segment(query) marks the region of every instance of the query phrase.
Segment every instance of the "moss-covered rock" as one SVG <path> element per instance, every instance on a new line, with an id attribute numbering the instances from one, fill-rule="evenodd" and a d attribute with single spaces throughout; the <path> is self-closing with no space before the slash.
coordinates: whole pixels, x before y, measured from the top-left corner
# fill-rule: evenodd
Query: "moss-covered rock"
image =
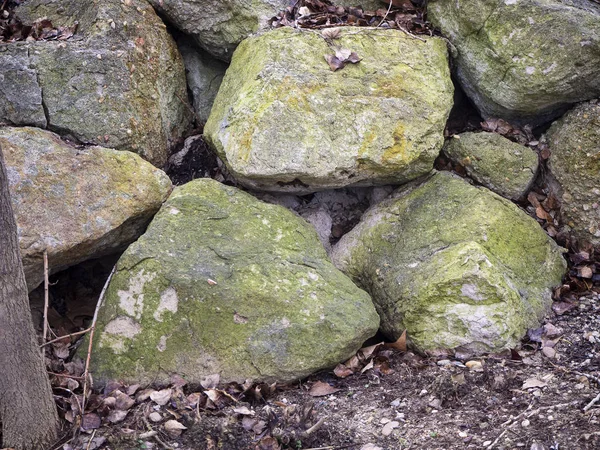
<path id="1" fill-rule="evenodd" d="M 571 227 L 574 234 L 583 242 L 587 242 L 596 246 L 600 244 L 600 101 L 593 101 L 579 105 L 570 111 L 552 125 L 546 135 L 551 150 L 550 167 L 552 173 L 561 186 L 557 193 L 561 201 L 561 214 L 563 222 Z"/>
<path id="2" fill-rule="evenodd" d="M 422 350 L 459 348 L 464 351 L 474 353 L 500 350 L 513 347 L 523 335 L 527 328 L 535 325 L 551 302 L 551 288 L 560 283 L 566 264 L 557 245 L 548 237 L 535 221 L 510 202 L 484 188 L 473 187 L 465 181 L 446 172 L 440 172 L 421 184 L 414 182 L 398 191 L 366 213 L 359 225 L 341 239 L 335 248 L 332 256 L 336 265 L 354 279 L 371 294 L 382 320 L 381 329 L 391 339 L 397 339 L 405 329 L 413 345 Z"/>
<path id="3" fill-rule="evenodd" d="M 231 0 L 209 1 L 187 0 L 148 0 L 157 10 L 164 17 L 178 29 L 192 37 L 198 45 L 216 57 L 225 61 L 229 61 L 233 52 L 239 43 L 251 34 L 269 27 L 269 19 L 277 15 L 279 11 L 285 9 L 289 4 L 288 0 Z"/>
<path id="4" fill-rule="evenodd" d="M 497 133 L 476 133 L 469 132 L 454 136 L 447 142 L 444 148 L 445 153 L 453 160 L 463 166 L 471 178 L 481 184 L 502 196 L 509 199 L 516 200 L 520 199 L 526 195 L 534 180 L 538 169 L 538 155 L 529 148 L 513 142 Z"/>
<path id="5" fill-rule="evenodd" d="M 524 122 L 539 123 L 558 116 L 569 104 L 600 97 L 600 5 L 586 0 L 476 0 L 464 1 L 430 0 L 428 4 L 428 17 L 450 40 L 456 49 L 456 72 L 461 85 L 485 117 L 497 117 Z"/>
<path id="6" fill-rule="evenodd" d="M 113 378 L 142 382 L 167 382 L 171 373 L 176 373 L 195 383 L 210 374 L 220 373 L 222 381 L 253 379 L 287 381 L 303 377 L 319 369 L 330 367 L 352 355 L 378 329 L 379 319 L 368 294 L 358 288 L 329 262 L 315 232 L 308 223 L 283 207 L 266 204 L 243 192 L 210 179 L 199 179 L 177 188 L 156 216 L 145 234 L 123 254 L 106 294 L 106 301 L 99 315 L 99 334 L 93 352 L 93 372 L 95 380 L 104 381 Z"/>
<path id="7" fill-rule="evenodd" d="M 290 29 L 286 27 L 247 39 L 240 44 L 223 81 L 204 131 L 207 140 L 225 161 L 233 175 L 247 187 L 273 191 L 308 192 L 351 185 L 373 185 L 405 182 L 429 172 L 443 144 L 443 131 L 452 103 L 453 87 L 449 75 L 446 44 L 440 38 L 415 39 L 398 30 L 360 29 L 341 29 L 340 38 L 328 43 L 318 31 Z M 324 57 L 334 54 L 336 47 L 354 51 L 363 60 L 332 72 Z"/>
<path id="8" fill-rule="evenodd" d="M 170 150 L 187 129 L 191 120 L 190 108 L 185 104 L 187 96 L 184 65 L 175 44 L 163 24 L 148 4 L 141 0 L 132 0 L 124 3 L 118 0 L 68 0 L 57 2 L 31 0 L 16 8 L 16 14 L 27 24 L 41 17 L 48 17 L 55 26 L 72 26 L 77 20 L 79 25 L 75 36 L 65 41 L 42 41 L 1 45 L 9 50 L 0 53 L 15 54 L 19 59 L 8 65 L 0 64 L 0 76 L 4 76 L 0 102 L 3 95 L 13 100 L 0 106 L 0 119 L 14 124 L 44 126 L 51 130 L 86 143 L 92 143 L 117 149 L 133 151 L 159 167 L 165 163 Z M 32 113 L 30 119 L 25 118 L 28 112 Z"/>
<path id="9" fill-rule="evenodd" d="M 91 258 L 95 258 L 122 250 L 141 235 L 150 220 L 171 192 L 171 183 L 166 174 L 131 152 L 95 147 L 83 149 L 73 147 L 60 140 L 57 135 L 40 129 L 25 127 L 20 128 L 0 127 L 0 146 L 5 156 L 12 202 L 18 226 L 19 241 L 28 288 L 32 290 L 43 281 L 43 252 L 47 249 L 50 271 L 54 273 Z"/>

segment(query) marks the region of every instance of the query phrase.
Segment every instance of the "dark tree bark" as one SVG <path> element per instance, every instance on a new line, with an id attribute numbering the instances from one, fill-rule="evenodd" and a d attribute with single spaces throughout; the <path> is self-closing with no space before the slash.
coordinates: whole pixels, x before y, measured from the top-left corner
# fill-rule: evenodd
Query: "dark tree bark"
<path id="1" fill-rule="evenodd" d="M 13 447 L 20 450 L 44 449 L 57 438 L 58 418 L 50 384 L 45 369 L 45 365 L 36 340 L 28 299 L 28 294 L 19 251 L 16 221 L 13 212 L 3 154 L 0 147 L 0 417 L 2 428 L 3 447 Z"/>

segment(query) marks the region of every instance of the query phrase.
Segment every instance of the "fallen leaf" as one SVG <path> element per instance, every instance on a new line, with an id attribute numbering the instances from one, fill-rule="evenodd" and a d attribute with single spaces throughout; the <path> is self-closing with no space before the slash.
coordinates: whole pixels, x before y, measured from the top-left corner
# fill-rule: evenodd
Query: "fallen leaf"
<path id="1" fill-rule="evenodd" d="M 360 373 L 362 374 L 367 371 L 373 368 L 374 367 L 374 363 L 372 359 L 370 362 L 363 367 Z"/>
<path id="2" fill-rule="evenodd" d="M 547 383 L 536 378 L 528 378 L 523 384 L 522 389 L 537 388 L 543 387 L 547 386 Z"/>
<path id="3" fill-rule="evenodd" d="M 135 400 L 130 397 L 126 394 L 122 392 L 117 390 L 112 395 L 116 400 L 115 404 L 115 408 L 121 410 L 127 410 L 131 408 L 135 404 Z"/>
<path id="4" fill-rule="evenodd" d="M 280 450 L 281 448 L 278 442 L 275 438 L 268 436 L 270 437 L 265 437 L 263 438 L 259 441 L 257 449 L 260 450 Z"/>
<path id="5" fill-rule="evenodd" d="M 337 392 L 341 389 L 335 388 L 327 383 L 322 382 L 317 380 L 313 385 L 309 391 L 309 395 L 316 397 L 324 396 L 332 394 Z"/>
<path id="6" fill-rule="evenodd" d="M 406 338 L 406 330 L 404 330 L 400 337 L 395 341 L 396 342 L 386 344 L 386 348 L 387 347 L 393 348 L 400 351 L 405 352 L 407 351 Z"/>
<path id="7" fill-rule="evenodd" d="M 334 374 L 338 377 L 343 379 L 353 374 L 355 372 L 343 364 L 341 364 L 341 363 L 336 366 L 334 370 Z"/>
<path id="8" fill-rule="evenodd" d="M 93 413 L 87 413 L 89 414 L 84 414 L 82 420 L 81 424 L 81 428 L 84 430 L 90 430 L 100 428 L 101 424 L 101 420 L 99 416 L 97 414 Z"/>
<path id="9" fill-rule="evenodd" d="M 344 67 L 345 63 L 337 58 L 335 55 L 325 55 L 324 57 L 325 59 L 329 65 L 331 70 L 335 72 L 336 71 Z"/>
<path id="10" fill-rule="evenodd" d="M 234 412 L 243 415 L 253 415 L 256 413 L 245 406 L 241 406 L 233 409 Z"/>
<path id="11" fill-rule="evenodd" d="M 167 431 L 171 437 L 176 437 L 180 435 L 181 435 L 182 431 L 188 429 L 184 425 L 179 422 L 175 420 L 168 420 L 164 425 L 165 431 Z"/>
<path id="12" fill-rule="evenodd" d="M 330 40 L 337 39 L 340 35 L 340 29 L 338 28 L 327 28 L 323 30 L 322 29 L 321 35 L 326 39 L 332 39 Z"/>
<path id="13" fill-rule="evenodd" d="M 169 389 L 164 389 L 159 391 L 155 391 L 150 394 L 150 399 L 159 405 L 162 406 L 166 405 L 170 400 L 172 395 L 172 389 L 168 388 Z"/>

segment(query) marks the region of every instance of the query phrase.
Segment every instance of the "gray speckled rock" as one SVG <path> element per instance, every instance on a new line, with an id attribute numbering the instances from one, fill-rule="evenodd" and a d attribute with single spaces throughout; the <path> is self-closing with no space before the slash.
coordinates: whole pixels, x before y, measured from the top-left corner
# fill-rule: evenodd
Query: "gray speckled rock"
<path id="1" fill-rule="evenodd" d="M 379 319 L 369 296 L 331 264 L 314 230 L 300 217 L 280 206 L 263 203 L 248 194 L 210 179 L 197 179 L 176 189 L 149 226 L 147 232 L 122 255 L 107 292 L 105 303 L 99 314 L 92 370 L 95 380 L 102 383 L 110 379 L 160 383 L 169 381 L 172 372 L 195 384 L 212 373 L 219 373 L 222 381 L 267 380 L 290 381 L 324 368 L 331 367 L 351 356 L 378 329 Z"/>
<path id="2" fill-rule="evenodd" d="M 600 104 L 597 100 L 576 106 L 552 125 L 546 135 L 551 151 L 551 156 L 549 162 L 550 170 L 559 183 L 561 188 L 557 194 L 561 202 L 561 214 L 563 222 L 569 225 L 576 236 L 582 241 L 600 245 Z"/>
<path id="3" fill-rule="evenodd" d="M 248 187 L 260 190 L 307 193 L 332 188 L 402 183 L 429 172 L 443 144 L 443 131 L 452 104 L 453 86 L 449 76 L 446 42 L 438 38 L 415 39 L 398 30 L 354 29 L 343 28 L 335 45 L 356 52 L 362 60 L 333 73 L 323 57 L 335 51 L 316 30 L 300 31 L 285 27 L 246 39 L 236 50 L 204 130 L 206 139 L 216 150 L 237 180 Z"/>
<path id="4" fill-rule="evenodd" d="M 269 28 L 269 20 L 289 5 L 288 0 L 211 0 L 207 1 L 187 0 L 148 0 L 157 10 L 161 14 L 180 30 L 194 38 L 198 45 L 216 57 L 225 61 L 229 61 L 233 52 L 239 43 L 251 34 Z"/>
<path id="5" fill-rule="evenodd" d="M 455 136 L 448 140 L 444 148 L 445 153 L 456 162 L 464 166 L 469 176 L 479 183 L 506 198 L 518 201 L 526 195 L 535 179 L 538 168 L 538 155 L 529 148 L 513 142 L 497 133 L 473 133 L 469 132 Z"/>
<path id="6" fill-rule="evenodd" d="M 43 252 L 47 249 L 50 271 L 54 273 L 91 258 L 95 258 L 121 250 L 139 237 L 154 214 L 171 191 L 171 182 L 165 174 L 133 153 L 98 147 L 77 149 L 61 141 L 57 135 L 40 129 L 25 127 L 20 128 L 0 127 L 0 143 L 6 162 L 11 195 L 19 232 L 19 241 L 27 283 L 30 291 L 43 281 Z"/>
<path id="7" fill-rule="evenodd" d="M 335 247 L 332 256 L 334 263 L 370 293 L 381 317 L 381 330 L 394 341 L 405 329 L 411 342 L 418 350 L 458 349 L 468 353 L 492 352 L 510 348 L 517 344 L 528 328 L 537 325 L 551 303 L 551 288 L 560 283 L 566 264 L 555 242 L 550 239 L 534 220 L 509 201 L 484 188 L 475 187 L 447 172 L 440 172 L 421 184 L 414 182 L 400 189 L 365 214 L 357 227 L 343 237 Z"/>
<path id="8" fill-rule="evenodd" d="M 17 8 L 16 14 L 27 23 L 46 15 L 55 26 L 70 26 L 78 19 L 79 25 L 77 34 L 68 40 L 9 44 L 0 45 L 0 63 L 8 55 L 12 62 L 8 64 L 0 64 L 0 77 L 4 78 L 0 88 L 0 121 L 21 125 L 37 125 L 81 141 L 137 153 L 157 166 L 162 166 L 166 161 L 169 150 L 190 126 L 191 114 L 185 102 L 187 97 L 184 66 L 173 40 L 160 20 L 148 4 L 140 0 L 132 0 L 124 3 L 118 0 L 68 0 L 57 2 L 42 0 L 29 0 Z"/>
<path id="9" fill-rule="evenodd" d="M 428 17 L 456 47 L 456 72 L 461 85 L 485 117 L 500 117 L 513 121 L 540 123 L 559 116 L 569 104 L 600 97 L 600 5 L 586 0 L 475 0 L 465 1 L 429 0 L 428 5 Z"/>
<path id="10" fill-rule="evenodd" d="M 188 37 L 182 37 L 177 40 L 178 47 L 185 63 L 188 86 L 192 93 L 193 105 L 197 118 L 201 123 L 205 123 L 209 117 L 212 106 L 226 71 L 228 65 L 222 61 L 214 58 L 203 51 L 198 49 Z"/>

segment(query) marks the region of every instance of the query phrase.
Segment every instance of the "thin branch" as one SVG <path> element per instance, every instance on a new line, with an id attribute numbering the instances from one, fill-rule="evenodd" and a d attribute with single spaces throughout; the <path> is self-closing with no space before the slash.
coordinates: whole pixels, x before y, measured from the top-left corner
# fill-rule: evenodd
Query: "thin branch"
<path id="1" fill-rule="evenodd" d="M 84 377 L 83 394 L 83 408 L 85 408 L 87 393 L 87 386 L 89 366 L 92 349 L 94 333 L 98 315 L 101 306 L 103 302 L 104 296 L 112 277 L 116 270 L 116 264 L 111 271 L 100 294 L 96 307 L 90 329 L 90 335 L 89 340 L 88 349 L 83 377 Z M 82 409 L 81 414 L 83 416 L 84 409 Z"/>
<path id="2" fill-rule="evenodd" d="M 64 339 L 73 337 L 81 335 L 86 333 L 92 329 L 91 327 L 84 330 L 61 336 L 40 345 L 40 347 L 43 347 L 53 343 Z"/>
<path id="3" fill-rule="evenodd" d="M 379 28 L 386 19 L 391 10 L 393 2 L 393 0 L 390 0 L 388 8 L 384 16 L 380 22 L 376 27 L 377 28 Z"/>
<path id="4" fill-rule="evenodd" d="M 49 298 L 48 285 L 49 287 L 48 274 L 48 257 L 47 250 L 44 250 L 43 256 L 44 274 L 44 306 L 43 325 L 43 329 L 42 342 L 45 343 L 47 339 L 48 331 L 48 316 Z"/>

